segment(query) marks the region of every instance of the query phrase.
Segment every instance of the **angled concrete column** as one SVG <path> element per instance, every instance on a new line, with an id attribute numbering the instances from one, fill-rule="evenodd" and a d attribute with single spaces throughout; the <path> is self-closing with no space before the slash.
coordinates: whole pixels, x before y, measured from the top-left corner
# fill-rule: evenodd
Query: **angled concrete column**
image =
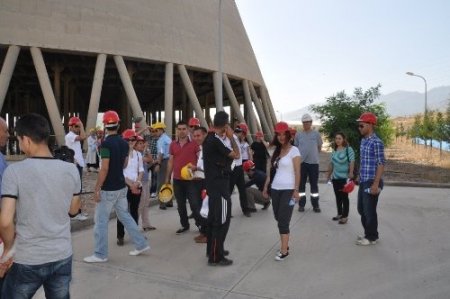
<path id="1" fill-rule="evenodd" d="M 1 112 L 4 102 L 5 98 L 9 85 L 12 76 L 17 60 L 20 50 L 18 46 L 11 45 L 8 49 L 2 68 L 0 74 L 0 110 Z"/>
<path id="2" fill-rule="evenodd" d="M 213 79 L 214 93 L 215 99 L 216 111 L 223 111 L 223 93 L 222 88 L 223 84 L 221 78 L 221 72 L 213 72 Z"/>
<path id="3" fill-rule="evenodd" d="M 256 115 L 255 115 L 253 107 L 250 93 L 248 80 L 243 79 L 245 80 L 242 80 L 244 95 L 245 105 L 247 109 L 249 117 L 249 122 L 248 124 L 250 128 L 251 132 L 251 134 L 255 134 L 258 129 Z"/>
<path id="4" fill-rule="evenodd" d="M 166 129 L 166 133 L 170 136 L 172 136 L 173 130 L 173 114 L 174 116 L 173 109 L 173 72 L 174 68 L 173 67 L 173 63 L 166 63 L 165 68 L 165 84 L 164 101 L 165 119 L 164 121 L 167 127 Z"/>
<path id="5" fill-rule="evenodd" d="M 51 86 L 50 81 L 43 58 L 40 48 L 32 47 L 30 49 L 31 54 L 36 70 L 38 78 L 43 94 L 46 105 L 50 119 L 51 123 L 55 133 L 55 137 L 58 145 L 63 145 L 65 141 L 64 140 L 65 133 L 61 118 L 60 119 L 60 114 L 53 91 Z"/>
<path id="6" fill-rule="evenodd" d="M 231 108 L 231 112 L 235 114 L 240 123 L 247 123 L 245 120 L 244 115 L 242 115 L 241 109 L 239 105 L 239 103 L 234 94 L 233 87 L 232 89 L 230 81 L 228 78 L 227 74 L 223 74 L 223 83 L 224 87 L 229 99 L 230 99 Z M 250 132 L 247 136 L 248 141 L 250 144 L 253 143 L 253 139 Z M 230 119 L 231 124 L 233 124 L 233 118 Z"/>
<path id="7" fill-rule="evenodd" d="M 101 95 L 102 87 L 104 76 L 105 67 L 107 55 L 103 54 L 98 54 L 95 69 L 92 88 L 91 93 L 89 104 L 87 119 L 86 126 L 86 130 L 88 131 L 96 126 L 96 122 L 99 108 L 99 104 Z M 84 143 L 87 149 L 87 142 Z"/>
<path id="8" fill-rule="evenodd" d="M 269 106 L 267 102 L 267 98 L 265 95 L 265 88 L 264 86 L 260 86 L 259 88 L 261 97 L 261 100 L 264 111 L 268 124 L 273 136 L 274 131 L 274 127 L 276 123 L 277 122 L 273 120 L 271 115 L 270 112 Z"/>
<path id="9" fill-rule="evenodd" d="M 263 100 L 265 101 L 268 106 L 271 117 L 275 125 L 278 121 L 276 117 L 275 111 L 273 107 L 273 105 L 270 98 L 266 87 L 264 87 L 264 89 L 262 93 L 260 94 L 263 96 Z"/>
<path id="10" fill-rule="evenodd" d="M 251 94 L 256 107 L 257 111 L 264 133 L 267 134 L 272 140 L 272 135 L 269 124 L 268 123 L 266 119 L 265 115 L 260 99 L 257 95 L 256 91 L 252 83 L 253 82 L 249 82 L 250 92 Z"/>
<path id="11" fill-rule="evenodd" d="M 190 102 L 193 107 L 197 117 L 200 119 L 201 125 L 207 128 L 208 126 L 204 116 L 203 111 L 201 107 L 192 84 L 190 80 L 189 76 L 184 65 L 177 65 L 182 81 L 188 95 Z"/>
<path id="12" fill-rule="evenodd" d="M 122 56 L 114 56 L 114 60 L 116 65 L 123 85 L 130 105 L 135 118 L 141 118 L 141 121 L 139 123 L 141 127 L 145 127 L 146 125 L 145 119 L 138 99 L 132 84 L 132 82 L 125 64 Z"/>
<path id="13" fill-rule="evenodd" d="M 58 108 L 61 112 L 61 72 L 63 71 L 64 67 L 62 67 L 59 63 L 55 63 L 57 64 L 53 65 L 52 69 L 54 73 L 53 88 L 55 96 L 56 101 L 58 106 Z"/>

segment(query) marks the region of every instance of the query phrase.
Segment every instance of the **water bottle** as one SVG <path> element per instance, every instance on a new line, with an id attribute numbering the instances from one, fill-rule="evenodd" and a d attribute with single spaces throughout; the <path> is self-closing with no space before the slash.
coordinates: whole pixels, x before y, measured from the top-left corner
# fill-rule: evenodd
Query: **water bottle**
<path id="1" fill-rule="evenodd" d="M 293 198 L 291 198 L 289 202 L 289 206 L 294 206 L 295 204 L 295 199 Z"/>
<path id="2" fill-rule="evenodd" d="M 368 188 L 364 189 L 364 192 L 370 194 L 371 194 L 371 188 Z M 380 193 L 381 189 L 379 188 L 377 188 L 377 194 Z"/>

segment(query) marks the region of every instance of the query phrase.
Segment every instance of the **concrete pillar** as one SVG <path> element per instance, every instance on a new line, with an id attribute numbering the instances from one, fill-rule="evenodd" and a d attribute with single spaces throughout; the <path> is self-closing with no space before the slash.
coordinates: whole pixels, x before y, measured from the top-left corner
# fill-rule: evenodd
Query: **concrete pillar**
<path id="1" fill-rule="evenodd" d="M 20 50 L 20 47 L 11 45 L 8 49 L 2 68 L 0 74 L 0 112 L 3 106 L 6 94 L 8 90 L 9 84 L 15 67 Z"/>
<path id="2" fill-rule="evenodd" d="M 165 119 L 164 121 L 167 127 L 165 132 L 171 137 L 173 133 L 173 115 L 174 117 L 173 108 L 173 79 L 174 75 L 173 74 L 174 70 L 173 63 L 166 63 L 165 68 L 165 82 L 164 103 Z"/>
<path id="3" fill-rule="evenodd" d="M 261 97 L 261 100 L 265 115 L 271 131 L 273 136 L 274 131 L 274 127 L 276 123 L 277 122 L 273 120 L 271 115 L 270 112 L 269 106 L 267 102 L 267 99 L 264 86 L 260 86 L 259 88 Z"/>
<path id="4" fill-rule="evenodd" d="M 222 88 L 223 84 L 221 78 L 221 72 L 213 72 L 213 79 L 214 93 L 215 99 L 216 111 L 222 111 L 224 110 L 223 105 L 223 93 Z"/>
<path id="5" fill-rule="evenodd" d="M 193 107 L 197 117 L 198 117 L 200 121 L 202 126 L 207 127 L 207 124 L 201 107 L 192 84 L 189 78 L 189 76 L 184 65 L 178 65 L 178 70 L 180 74 L 182 81 L 188 95 L 190 102 Z"/>
<path id="6" fill-rule="evenodd" d="M 270 114 L 274 123 L 276 124 L 278 121 L 276 116 L 275 111 L 266 87 L 264 87 L 264 92 L 261 94 L 264 95 L 266 97 L 265 100 L 269 108 Z"/>
<path id="7" fill-rule="evenodd" d="M 266 118 L 261 102 L 257 95 L 256 91 L 252 83 L 253 82 L 249 82 L 250 92 L 252 96 L 259 117 L 264 133 L 267 134 L 270 139 L 272 139 L 272 133 L 269 125 Z"/>
<path id="8" fill-rule="evenodd" d="M 40 48 L 32 47 L 30 49 L 31 54 L 37 74 L 38 78 L 43 94 L 46 105 L 50 119 L 51 123 L 55 133 L 55 137 L 58 145 L 62 145 L 65 143 L 64 138 L 65 134 L 64 129 L 55 97 L 52 90 L 49 77 L 46 68 Z"/>
<path id="9" fill-rule="evenodd" d="M 248 126 L 249 126 L 251 133 L 251 134 L 255 134 L 258 129 L 256 124 L 257 122 L 256 115 L 255 115 L 253 107 L 250 93 L 248 80 L 243 79 L 245 80 L 242 80 L 244 94 L 245 106 L 246 106 L 249 118 Z"/>
<path id="10" fill-rule="evenodd" d="M 98 113 L 101 94 L 103 81 L 104 77 L 105 66 L 107 57 L 107 55 L 103 54 L 98 54 L 96 64 L 94 75 L 93 82 L 89 104 L 87 119 L 86 124 L 86 129 L 88 133 L 90 129 L 95 127 Z M 87 147 L 87 142 L 85 142 L 85 146 Z"/>
<path id="11" fill-rule="evenodd" d="M 232 112 L 234 112 L 235 116 L 237 117 L 239 122 L 242 123 L 242 122 L 246 123 L 246 122 L 240 109 L 240 107 L 235 95 L 233 91 L 227 75 L 223 73 L 223 81 L 225 89 L 229 98 Z M 247 135 L 248 142 L 251 144 L 253 141 L 252 137 L 250 135 Z M 231 124 L 233 124 L 234 120 L 232 117 L 230 120 Z"/>
<path id="12" fill-rule="evenodd" d="M 53 89 L 55 94 L 55 98 L 59 109 L 61 112 L 61 72 L 62 72 L 64 68 L 58 63 L 56 63 L 52 68 L 54 74 Z"/>
<path id="13" fill-rule="evenodd" d="M 139 123 L 141 127 L 145 127 L 146 125 L 142 110 L 138 99 L 133 87 L 132 82 L 126 67 L 122 56 L 114 56 L 114 60 L 117 68 L 128 99 L 130 105 L 133 113 L 133 117 L 141 119 Z"/>

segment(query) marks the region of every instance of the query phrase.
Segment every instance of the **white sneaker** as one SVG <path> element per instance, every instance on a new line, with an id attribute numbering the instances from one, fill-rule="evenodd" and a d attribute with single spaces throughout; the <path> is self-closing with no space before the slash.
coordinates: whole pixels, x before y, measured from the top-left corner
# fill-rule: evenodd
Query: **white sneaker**
<path id="1" fill-rule="evenodd" d="M 89 218 L 82 213 L 77 214 L 75 217 L 72 218 L 73 220 L 84 221 L 88 219 Z"/>
<path id="2" fill-rule="evenodd" d="M 150 196 L 150 198 L 156 198 L 156 193 L 151 193 Z"/>
<path id="3" fill-rule="evenodd" d="M 108 258 L 100 258 L 94 255 L 86 257 L 82 260 L 84 260 L 84 262 L 89 263 L 103 263 L 108 261 Z"/>
<path id="4" fill-rule="evenodd" d="M 132 256 L 137 256 L 146 251 L 150 250 L 150 246 L 148 246 L 140 250 L 135 249 L 135 250 L 129 252 L 129 255 Z"/>
<path id="5" fill-rule="evenodd" d="M 374 245 L 378 242 L 375 240 L 376 241 L 371 241 L 365 238 L 363 238 L 359 240 L 356 243 L 356 245 L 365 246 Z"/>

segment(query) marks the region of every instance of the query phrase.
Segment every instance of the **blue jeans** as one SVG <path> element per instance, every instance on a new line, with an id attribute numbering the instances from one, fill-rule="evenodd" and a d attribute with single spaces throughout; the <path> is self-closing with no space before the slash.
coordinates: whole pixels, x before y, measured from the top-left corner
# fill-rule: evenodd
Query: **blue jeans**
<path id="1" fill-rule="evenodd" d="M 2 292 L 2 298 L 15 299 L 19 299 L 32 298 L 38 289 L 43 286 L 46 298 L 57 299 L 70 298 L 70 294 L 69 289 L 72 276 L 72 256 L 59 261 L 38 265 L 27 265 L 14 263 L 4 280 Z"/>
<path id="2" fill-rule="evenodd" d="M 136 249 L 141 250 L 149 245 L 147 241 L 140 231 L 134 219 L 133 219 L 128 211 L 127 192 L 127 187 L 116 191 L 101 191 L 100 196 L 101 201 L 97 204 L 94 217 L 95 223 L 94 229 L 95 247 L 95 256 L 102 258 L 108 258 L 108 228 L 109 216 L 113 207 L 114 207 L 118 218 L 124 226 L 129 234 Z"/>
<path id="3" fill-rule="evenodd" d="M 370 188 L 373 183 L 373 180 L 365 182 L 361 182 L 359 187 L 358 194 L 358 199 L 357 208 L 358 212 L 361 216 L 361 222 L 364 229 L 365 238 L 371 241 L 376 241 L 379 237 L 377 229 L 378 225 L 377 214 L 376 210 L 378 201 L 379 194 L 375 195 L 370 194 L 364 191 L 368 188 Z M 380 181 L 380 188 L 383 189 L 383 181 Z"/>

